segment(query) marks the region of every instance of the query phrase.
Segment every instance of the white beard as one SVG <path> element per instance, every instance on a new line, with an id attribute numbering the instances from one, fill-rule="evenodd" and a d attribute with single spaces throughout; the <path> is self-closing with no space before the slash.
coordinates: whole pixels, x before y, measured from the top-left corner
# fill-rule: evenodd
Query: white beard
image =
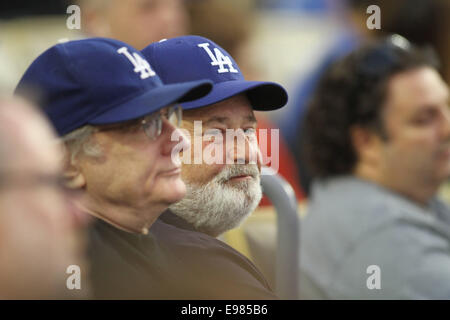
<path id="1" fill-rule="evenodd" d="M 226 167 L 208 183 L 203 185 L 196 184 L 184 181 L 187 188 L 187 194 L 182 200 L 170 206 L 170 210 L 175 214 L 194 226 L 196 230 L 203 232 L 215 237 L 240 225 L 258 205 L 262 197 L 262 192 L 260 184 L 260 176 L 256 165 L 244 165 L 234 164 Z M 231 177 L 244 174 L 252 175 L 252 178 L 246 181 L 231 183 L 227 182 Z"/>

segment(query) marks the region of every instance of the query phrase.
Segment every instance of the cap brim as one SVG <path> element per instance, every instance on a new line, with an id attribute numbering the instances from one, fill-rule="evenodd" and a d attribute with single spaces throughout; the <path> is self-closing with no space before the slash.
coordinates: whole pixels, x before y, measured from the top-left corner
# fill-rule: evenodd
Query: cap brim
<path id="1" fill-rule="evenodd" d="M 208 80 L 199 80 L 195 81 L 174 84 L 170 84 L 155 88 L 144 93 L 137 97 L 120 104 L 101 114 L 91 119 L 88 123 L 96 125 L 117 123 L 120 122 L 136 119 L 161 109 L 168 105 L 175 103 L 180 103 L 201 98 L 208 94 L 211 90 L 212 86 L 212 82 Z"/>
<path id="2" fill-rule="evenodd" d="M 189 102 L 183 103 L 182 106 L 186 110 L 198 108 L 213 104 L 224 100 L 241 93 L 246 93 L 254 110 L 265 111 L 276 110 L 286 105 L 288 98 L 287 93 L 283 87 L 273 82 L 248 81 L 242 80 L 234 80 L 212 84 L 214 85 L 210 93 L 205 97 Z"/>

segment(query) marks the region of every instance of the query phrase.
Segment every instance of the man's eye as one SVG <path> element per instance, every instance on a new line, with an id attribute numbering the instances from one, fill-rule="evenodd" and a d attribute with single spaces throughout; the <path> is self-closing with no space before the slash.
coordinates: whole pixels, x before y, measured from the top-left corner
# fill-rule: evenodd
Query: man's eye
<path id="1" fill-rule="evenodd" d="M 435 111 L 429 111 L 424 113 L 423 113 L 419 116 L 415 118 L 413 122 L 418 125 L 425 125 L 430 123 L 435 119 L 437 115 Z"/>
<path id="2" fill-rule="evenodd" d="M 256 129 L 254 128 L 248 128 L 244 130 L 245 135 L 250 138 L 256 138 Z"/>
<path id="3" fill-rule="evenodd" d="M 208 140 L 218 142 L 216 141 L 223 140 L 223 138 L 224 132 L 220 129 L 208 129 L 208 130 L 204 132 L 203 136 Z"/>
<path id="4" fill-rule="evenodd" d="M 430 117 L 424 116 L 420 116 L 415 118 L 414 117 L 413 123 L 416 124 L 424 124 L 428 122 L 429 118 Z"/>
<path id="5" fill-rule="evenodd" d="M 209 129 L 205 131 L 204 134 L 205 135 L 220 135 L 222 134 L 222 130 L 218 129 Z"/>

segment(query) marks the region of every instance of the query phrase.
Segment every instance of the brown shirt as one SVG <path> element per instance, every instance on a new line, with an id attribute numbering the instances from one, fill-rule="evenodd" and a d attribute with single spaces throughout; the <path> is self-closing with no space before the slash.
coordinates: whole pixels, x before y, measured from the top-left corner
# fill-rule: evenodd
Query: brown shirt
<path id="1" fill-rule="evenodd" d="M 221 241 L 202 233 L 166 223 L 160 219 L 155 222 L 147 235 L 128 233 L 97 219 L 90 229 L 89 253 L 91 264 L 91 278 L 93 286 L 94 298 L 101 299 L 276 299 L 263 276 L 248 259 L 226 244 Z M 176 217 L 170 212 L 164 215 Z"/>

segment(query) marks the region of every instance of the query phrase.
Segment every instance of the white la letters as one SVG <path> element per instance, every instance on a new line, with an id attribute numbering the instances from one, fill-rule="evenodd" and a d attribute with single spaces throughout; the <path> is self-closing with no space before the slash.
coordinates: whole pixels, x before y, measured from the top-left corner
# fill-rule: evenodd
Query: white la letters
<path id="1" fill-rule="evenodd" d="M 226 55 L 223 54 L 218 48 L 214 48 L 214 53 L 210 50 L 209 45 L 209 43 L 202 43 L 197 45 L 200 47 L 204 49 L 207 53 L 211 59 L 211 65 L 214 66 L 219 66 L 218 73 L 224 73 L 229 72 L 234 73 L 238 73 L 238 70 L 233 67 L 233 64 L 230 57 Z M 224 67 L 227 65 L 228 69 Z"/>
<path id="2" fill-rule="evenodd" d="M 152 76 L 155 76 L 156 74 L 151 68 L 148 62 L 148 61 L 143 58 L 138 54 L 135 52 L 133 52 L 133 55 L 130 54 L 127 47 L 122 47 L 116 51 L 120 54 L 124 54 L 133 65 L 134 67 L 134 72 L 139 73 L 142 80 Z"/>

